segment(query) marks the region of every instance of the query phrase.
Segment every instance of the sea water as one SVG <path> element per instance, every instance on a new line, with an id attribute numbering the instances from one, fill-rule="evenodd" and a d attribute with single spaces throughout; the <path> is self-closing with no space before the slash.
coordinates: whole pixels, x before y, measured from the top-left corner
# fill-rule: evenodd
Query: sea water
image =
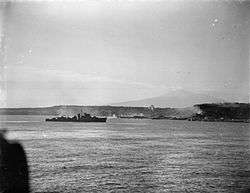
<path id="1" fill-rule="evenodd" d="M 1 127 L 8 129 L 7 138 L 20 141 L 23 145 L 28 157 L 32 192 L 60 192 L 64 193 L 97 192 L 221 192 L 240 192 L 249 188 L 250 176 L 250 123 L 243 123 L 195 122 L 171 120 L 151 120 L 109 119 L 107 123 L 75 123 L 45 122 L 45 116 L 13 116 L 1 116 Z"/>

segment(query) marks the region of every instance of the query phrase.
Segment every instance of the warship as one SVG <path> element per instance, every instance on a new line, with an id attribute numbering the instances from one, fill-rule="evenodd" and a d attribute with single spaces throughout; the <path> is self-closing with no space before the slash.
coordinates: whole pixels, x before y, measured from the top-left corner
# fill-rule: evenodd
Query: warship
<path id="1" fill-rule="evenodd" d="M 105 117 L 100 118 L 102 117 L 91 116 L 90 114 L 84 113 L 82 116 L 82 113 L 80 113 L 72 117 L 61 116 L 59 117 L 49 118 L 45 119 L 45 121 L 58 122 L 106 122 L 107 118 Z"/>

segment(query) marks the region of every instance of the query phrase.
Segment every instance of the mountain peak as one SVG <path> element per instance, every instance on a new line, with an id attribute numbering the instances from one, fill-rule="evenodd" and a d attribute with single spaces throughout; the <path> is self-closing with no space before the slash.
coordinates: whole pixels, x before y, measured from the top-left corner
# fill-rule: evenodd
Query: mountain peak
<path id="1" fill-rule="evenodd" d="M 121 106 L 133 106 L 137 107 L 142 106 L 148 106 L 153 105 L 157 107 L 170 107 L 177 108 L 188 107 L 192 106 L 196 104 L 207 103 L 219 103 L 226 102 L 222 99 L 211 96 L 207 94 L 193 93 L 193 92 L 180 89 L 176 90 L 174 90 L 162 95 L 150 98 L 143 99 L 139 100 L 129 101 L 118 103 L 114 103 L 110 105 Z"/>

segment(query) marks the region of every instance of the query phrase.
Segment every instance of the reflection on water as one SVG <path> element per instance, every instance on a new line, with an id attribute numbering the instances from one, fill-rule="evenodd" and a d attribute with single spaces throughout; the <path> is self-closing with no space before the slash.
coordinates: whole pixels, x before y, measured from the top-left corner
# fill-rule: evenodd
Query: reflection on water
<path id="1" fill-rule="evenodd" d="M 125 120 L 113 119 L 106 123 L 63 123 L 43 122 L 44 117 L 36 116 L 10 116 L 2 120 L 2 127 L 7 127 L 9 131 L 8 138 L 21 140 L 26 150 L 28 156 L 32 178 L 31 185 L 34 192 L 186 192 L 239 192 L 247 188 L 250 180 L 250 152 L 249 148 L 250 130 L 248 123 L 220 123 L 156 120 Z"/>

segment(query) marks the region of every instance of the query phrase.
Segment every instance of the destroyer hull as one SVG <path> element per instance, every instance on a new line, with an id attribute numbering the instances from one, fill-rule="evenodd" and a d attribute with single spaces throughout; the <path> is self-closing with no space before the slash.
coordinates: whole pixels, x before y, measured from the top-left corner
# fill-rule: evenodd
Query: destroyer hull
<path id="1" fill-rule="evenodd" d="M 74 120 L 67 119 L 61 120 L 55 119 L 51 118 L 53 119 L 47 119 L 44 121 L 49 122 L 106 122 L 107 118 L 103 118 L 89 119 Z"/>

